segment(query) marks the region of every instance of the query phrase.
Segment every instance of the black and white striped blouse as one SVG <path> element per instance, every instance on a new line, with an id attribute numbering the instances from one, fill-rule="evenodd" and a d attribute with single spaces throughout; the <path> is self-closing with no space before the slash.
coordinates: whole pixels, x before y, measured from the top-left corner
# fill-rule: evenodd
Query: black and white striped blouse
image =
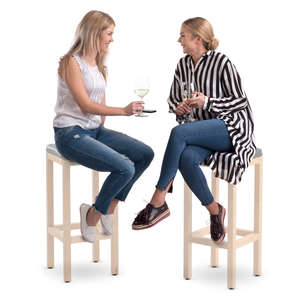
<path id="1" fill-rule="evenodd" d="M 181 58 L 176 69 L 168 101 L 170 112 L 176 113 L 176 108 L 179 103 L 183 101 L 182 92 L 183 83 L 193 82 L 195 91 L 201 92 L 208 97 L 208 101 L 206 109 L 192 109 L 192 114 L 195 120 L 204 120 L 216 118 L 224 121 L 231 137 L 234 149 L 233 153 L 220 152 L 216 152 L 211 155 L 205 160 L 204 164 L 209 166 L 213 171 L 215 176 L 225 180 L 232 184 L 236 184 L 240 182 L 244 171 L 248 166 L 255 153 L 256 148 L 253 133 L 254 127 L 252 111 L 245 93 L 243 89 L 240 77 L 235 67 L 231 62 L 228 57 L 215 51 L 207 51 L 200 59 L 195 66 L 190 55 Z M 180 123 L 185 121 L 184 117 L 176 116 L 176 120 Z"/>

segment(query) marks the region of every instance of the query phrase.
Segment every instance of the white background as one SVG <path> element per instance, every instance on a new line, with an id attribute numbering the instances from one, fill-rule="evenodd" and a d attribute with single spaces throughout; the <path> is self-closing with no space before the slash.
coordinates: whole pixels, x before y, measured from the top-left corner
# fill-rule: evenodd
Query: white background
<path id="1" fill-rule="evenodd" d="M 15 299 L 23 296 L 50 299 L 57 297 L 107 299 L 147 299 L 173 297 L 192 299 L 225 297 L 223 298 L 282 297 L 297 291 L 299 264 L 299 238 L 298 151 L 299 105 L 298 92 L 299 70 L 299 16 L 295 1 L 161 1 L 87 1 L 11 1 L 0 5 L 1 54 L 0 58 L 1 90 L 1 161 L 0 210 L 1 240 L 0 271 L 2 276 L 0 294 L 1 299 Z M 226 287 L 226 251 L 220 250 L 220 269 L 209 268 L 209 247 L 193 245 L 193 276 L 191 281 L 183 280 L 183 180 L 179 172 L 176 178 L 174 193 L 167 196 L 171 217 L 151 229 L 138 232 L 131 231 L 131 224 L 137 212 L 145 206 L 143 199 L 149 201 L 154 190 L 170 129 L 176 125 L 174 116 L 168 113 L 167 99 L 177 61 L 183 54 L 177 41 L 181 24 L 185 19 L 197 16 L 206 17 L 212 24 L 220 44 L 217 50 L 228 55 L 238 69 L 254 113 L 257 145 L 264 151 L 263 234 L 263 277 L 252 277 L 252 245 L 242 248 L 237 251 L 237 290 L 229 291 Z M 116 21 L 114 40 L 107 63 L 109 71 L 107 93 L 107 103 L 112 106 L 124 106 L 137 98 L 132 91 L 135 74 L 148 74 L 151 80 L 151 89 L 145 100 L 148 107 L 157 109 L 158 113 L 147 118 L 123 117 L 107 117 L 106 127 L 124 132 L 151 145 L 155 153 L 154 161 L 130 193 L 125 204 L 120 205 L 120 271 L 117 277 L 110 276 L 110 250 L 108 241 L 102 242 L 100 264 L 91 263 L 91 244 L 76 244 L 72 246 L 72 283 L 63 283 L 62 247 L 60 241 L 55 243 L 55 269 L 46 269 L 45 146 L 53 141 L 52 122 L 56 97 L 56 73 L 59 57 L 66 53 L 72 42 L 76 27 L 83 15 L 91 9 L 101 10 L 110 14 Z M 253 167 L 246 171 L 238 192 L 238 227 L 247 228 L 253 226 Z M 81 167 L 72 168 L 72 220 L 79 221 L 79 203 L 91 201 L 89 170 Z M 61 168 L 55 167 L 55 199 L 56 221 L 61 223 Z M 208 212 L 193 198 L 195 228 L 208 223 Z M 221 202 L 227 207 L 225 183 L 221 183 Z M 102 182 L 107 174 L 102 173 Z"/>

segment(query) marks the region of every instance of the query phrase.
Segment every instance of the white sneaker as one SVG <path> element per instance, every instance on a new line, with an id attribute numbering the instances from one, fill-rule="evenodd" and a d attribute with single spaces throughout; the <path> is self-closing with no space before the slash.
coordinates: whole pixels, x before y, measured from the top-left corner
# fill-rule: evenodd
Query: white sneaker
<path id="1" fill-rule="evenodd" d="M 87 204 L 82 204 L 80 207 L 80 228 L 82 236 L 83 239 L 88 242 L 93 243 L 96 241 L 96 234 L 97 236 L 96 226 L 88 226 L 86 219 L 87 213 L 91 206 Z"/>
<path id="2" fill-rule="evenodd" d="M 113 232 L 113 216 L 112 214 L 102 215 L 102 213 L 100 219 L 103 230 L 103 233 L 106 235 L 111 235 Z"/>

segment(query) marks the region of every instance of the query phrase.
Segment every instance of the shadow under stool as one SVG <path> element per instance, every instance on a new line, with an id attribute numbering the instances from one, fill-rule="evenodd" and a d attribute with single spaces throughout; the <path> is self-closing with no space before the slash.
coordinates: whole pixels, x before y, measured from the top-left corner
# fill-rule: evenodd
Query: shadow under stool
<path id="1" fill-rule="evenodd" d="M 184 278 L 189 280 L 192 276 L 192 243 L 211 246 L 211 267 L 217 267 L 219 263 L 218 251 L 220 247 L 227 250 L 227 286 L 230 290 L 236 287 L 236 249 L 253 242 L 254 251 L 253 258 L 253 274 L 257 276 L 261 275 L 261 247 L 262 239 L 261 235 L 262 225 L 262 179 L 263 157 L 261 149 L 257 149 L 254 157 L 249 164 L 255 167 L 254 190 L 254 230 L 248 230 L 236 228 L 236 193 L 237 185 L 228 184 L 228 210 L 227 208 L 228 223 L 226 228 L 227 240 L 219 244 L 214 243 L 210 237 L 204 237 L 210 234 L 210 226 L 205 227 L 192 232 L 192 192 L 186 183 L 184 183 Z M 212 171 L 211 182 L 211 187 L 213 196 L 215 201 L 219 202 L 219 179 L 214 176 Z M 237 236 L 242 236 L 238 240 Z"/>
<path id="2" fill-rule="evenodd" d="M 71 245 L 75 243 L 80 243 L 85 242 L 80 235 L 76 235 L 72 236 L 71 231 L 80 229 L 80 223 L 71 223 L 70 194 L 70 170 L 71 166 L 80 166 L 76 162 L 70 161 L 64 158 L 57 150 L 55 144 L 49 144 L 46 148 L 46 175 L 47 197 L 47 264 L 48 268 L 54 268 L 54 237 L 61 241 L 63 244 L 64 282 L 71 282 Z M 112 235 L 105 235 L 101 233 L 98 233 L 96 242 L 92 244 L 93 246 L 93 262 L 99 262 L 99 241 L 109 239 L 111 240 L 111 271 L 112 275 L 118 275 L 118 208 L 116 208 L 113 217 L 113 223 L 114 229 Z M 54 162 L 62 166 L 63 208 L 63 224 L 54 224 L 54 197 L 53 162 Z M 99 172 L 92 170 L 92 199 L 93 203 L 99 191 Z M 102 232 L 100 223 L 97 226 L 100 232 Z"/>

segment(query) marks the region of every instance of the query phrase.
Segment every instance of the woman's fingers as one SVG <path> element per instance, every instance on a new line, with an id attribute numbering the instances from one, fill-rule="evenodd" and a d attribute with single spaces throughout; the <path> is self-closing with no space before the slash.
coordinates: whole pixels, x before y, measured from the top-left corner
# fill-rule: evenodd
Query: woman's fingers
<path id="1" fill-rule="evenodd" d="M 193 92 L 194 97 L 187 99 L 186 102 L 189 106 L 198 108 L 202 108 L 204 104 L 204 100 L 205 96 L 203 93 L 199 92 Z"/>
<path id="2" fill-rule="evenodd" d="M 190 113 L 190 108 L 188 104 L 187 103 L 183 103 L 183 108 L 185 113 Z"/>
<path id="3" fill-rule="evenodd" d="M 181 115 L 180 116 L 184 114 L 184 110 L 180 109 L 177 110 L 177 115 Z"/>
<path id="4" fill-rule="evenodd" d="M 125 114 L 129 116 L 133 114 L 136 114 L 140 112 L 144 109 L 144 102 L 142 101 L 134 101 L 129 104 L 124 108 Z"/>
<path id="5" fill-rule="evenodd" d="M 144 108 L 144 102 L 142 101 L 134 101 L 136 102 L 132 102 L 132 111 L 134 114 L 137 113 L 141 112 Z"/>
<path id="6" fill-rule="evenodd" d="M 203 106 L 203 102 L 201 98 L 201 96 L 198 97 L 189 99 L 185 102 L 187 102 L 189 106 L 194 107 L 201 108 Z"/>
<path id="7" fill-rule="evenodd" d="M 177 107 L 176 114 L 178 115 L 182 115 L 188 113 L 186 114 L 190 113 L 190 107 L 184 102 L 180 103 Z"/>
<path id="8" fill-rule="evenodd" d="M 190 106 L 195 104 L 198 103 L 200 99 L 198 98 L 193 98 L 195 99 L 191 99 L 187 100 L 188 105 L 190 105 Z"/>
<path id="9" fill-rule="evenodd" d="M 185 111 L 182 105 L 180 105 L 177 107 L 176 114 L 178 115 L 182 115 L 186 112 Z"/>

